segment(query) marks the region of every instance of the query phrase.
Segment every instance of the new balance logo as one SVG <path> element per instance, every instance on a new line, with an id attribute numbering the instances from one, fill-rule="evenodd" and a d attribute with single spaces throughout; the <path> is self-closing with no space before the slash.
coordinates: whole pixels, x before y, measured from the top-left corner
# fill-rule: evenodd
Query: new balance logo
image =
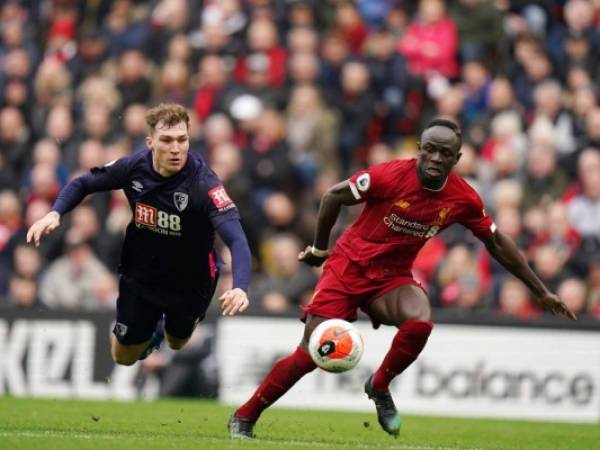
<path id="1" fill-rule="evenodd" d="M 133 189 L 138 192 L 142 192 L 143 188 L 143 187 L 142 183 L 136 180 L 132 181 L 132 189 Z"/>

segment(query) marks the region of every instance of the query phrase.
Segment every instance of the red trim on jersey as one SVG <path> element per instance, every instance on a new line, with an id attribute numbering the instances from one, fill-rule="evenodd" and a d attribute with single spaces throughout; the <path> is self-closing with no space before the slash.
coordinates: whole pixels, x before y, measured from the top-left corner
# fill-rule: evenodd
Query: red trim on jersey
<path id="1" fill-rule="evenodd" d="M 217 274 L 217 266 L 215 258 L 214 253 L 213 251 L 210 251 L 208 255 L 208 259 L 209 265 L 210 275 L 212 279 L 215 279 Z"/>

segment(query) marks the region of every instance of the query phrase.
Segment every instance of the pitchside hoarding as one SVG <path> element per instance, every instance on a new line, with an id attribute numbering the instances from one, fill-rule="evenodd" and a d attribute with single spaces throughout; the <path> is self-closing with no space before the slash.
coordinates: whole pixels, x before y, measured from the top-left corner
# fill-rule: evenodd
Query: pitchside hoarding
<path id="1" fill-rule="evenodd" d="M 600 422 L 600 332 L 586 331 L 453 325 L 436 325 L 424 352 L 416 363 L 392 384 L 392 392 L 402 413 L 591 422 Z M 238 317 L 220 321 L 218 325 L 218 353 L 221 374 L 220 397 L 224 402 L 238 405 L 249 397 L 275 360 L 290 353 L 299 342 L 303 326 L 296 320 L 264 318 Z M 331 374 L 318 370 L 306 376 L 278 402 L 276 406 L 372 411 L 373 406 L 363 393 L 363 383 L 382 360 L 396 331 L 388 326 L 374 331 L 367 322 L 360 322 L 356 324 L 365 337 L 365 354 L 356 369 L 343 374 Z"/>
<path id="2" fill-rule="evenodd" d="M 107 399 L 129 400 L 140 398 L 139 365 L 128 367 L 115 365 L 111 360 L 109 346 L 109 335 L 114 321 L 112 312 L 103 313 L 32 311 L 4 308 L 0 312 L 0 396 L 66 398 Z M 156 396 L 156 390 L 149 385 L 146 393 L 151 398 Z"/>

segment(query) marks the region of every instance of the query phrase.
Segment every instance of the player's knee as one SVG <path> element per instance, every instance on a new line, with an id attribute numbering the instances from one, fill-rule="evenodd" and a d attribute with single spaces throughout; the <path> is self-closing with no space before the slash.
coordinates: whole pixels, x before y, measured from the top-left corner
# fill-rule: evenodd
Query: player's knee
<path id="1" fill-rule="evenodd" d="M 118 353 L 113 353 L 112 356 L 113 362 L 116 364 L 126 366 L 130 366 L 134 364 L 138 359 L 139 358 L 128 354 Z"/>
<path id="2" fill-rule="evenodd" d="M 167 337 L 167 342 L 170 348 L 174 350 L 179 350 L 185 346 L 189 339 L 179 339 L 175 338 Z"/>
<path id="3" fill-rule="evenodd" d="M 431 309 L 428 303 L 421 303 L 417 304 L 414 304 L 410 307 L 404 308 L 403 314 L 404 318 L 403 322 L 410 321 L 417 321 L 430 322 L 432 317 L 431 313 Z"/>
<path id="4" fill-rule="evenodd" d="M 432 317 L 430 308 L 423 308 L 423 309 L 419 311 L 414 311 L 416 312 L 412 315 L 407 317 L 407 320 L 417 321 L 424 322 L 430 322 Z"/>

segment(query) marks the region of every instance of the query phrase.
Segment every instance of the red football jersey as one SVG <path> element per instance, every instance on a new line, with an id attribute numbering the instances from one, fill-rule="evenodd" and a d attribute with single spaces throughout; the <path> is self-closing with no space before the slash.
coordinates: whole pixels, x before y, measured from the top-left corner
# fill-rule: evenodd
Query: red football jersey
<path id="1" fill-rule="evenodd" d="M 492 235 L 496 226 L 485 210 L 481 198 L 467 182 L 454 173 L 450 174 L 443 188 L 437 191 L 428 190 L 421 185 L 417 175 L 416 159 L 408 160 L 396 160 L 373 166 L 350 177 L 350 187 L 356 199 L 365 199 L 364 207 L 359 217 L 343 234 L 337 242 L 334 252 L 339 252 L 365 269 L 365 274 L 370 278 L 386 277 L 396 274 L 409 274 L 415 257 L 427 240 L 454 223 L 459 223 L 470 229 L 477 237 L 484 238 Z"/>

